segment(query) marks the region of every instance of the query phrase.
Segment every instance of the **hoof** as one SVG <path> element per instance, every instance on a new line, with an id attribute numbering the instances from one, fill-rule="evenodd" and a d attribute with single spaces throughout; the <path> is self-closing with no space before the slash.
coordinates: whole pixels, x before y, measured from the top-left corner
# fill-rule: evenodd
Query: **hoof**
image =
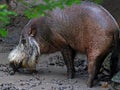
<path id="1" fill-rule="evenodd" d="M 89 81 L 87 83 L 87 87 L 92 88 L 93 87 L 93 83 Z"/>
<path id="2" fill-rule="evenodd" d="M 9 68 L 9 73 L 10 75 L 14 75 L 15 73 L 15 71 L 11 68 Z"/>
<path id="3" fill-rule="evenodd" d="M 11 74 L 9 75 L 14 75 L 16 73 L 13 71 L 8 72 Z"/>
<path id="4" fill-rule="evenodd" d="M 92 88 L 94 86 L 91 84 L 87 84 L 87 87 Z"/>
<path id="5" fill-rule="evenodd" d="M 74 74 L 70 74 L 68 73 L 67 75 L 68 79 L 73 79 L 74 78 Z"/>

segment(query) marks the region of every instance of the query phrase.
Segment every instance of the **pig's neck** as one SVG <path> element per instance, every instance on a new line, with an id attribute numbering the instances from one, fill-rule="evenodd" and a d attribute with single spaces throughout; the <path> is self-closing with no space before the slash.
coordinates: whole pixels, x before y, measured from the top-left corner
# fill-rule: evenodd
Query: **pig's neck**
<path id="1" fill-rule="evenodd" d="M 40 45 L 41 47 L 41 53 L 44 53 L 42 54 L 47 53 L 53 53 L 57 51 L 59 51 L 63 48 L 67 46 L 67 42 L 66 41 L 61 35 L 56 32 L 53 32 L 52 36 L 48 38 L 50 39 L 46 41 L 42 41 L 44 42 Z"/>

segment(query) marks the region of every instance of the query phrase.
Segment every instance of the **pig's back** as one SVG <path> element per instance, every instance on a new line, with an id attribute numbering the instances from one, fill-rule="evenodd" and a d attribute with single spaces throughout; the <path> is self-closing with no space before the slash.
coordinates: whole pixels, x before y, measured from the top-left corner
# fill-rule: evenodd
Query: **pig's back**
<path id="1" fill-rule="evenodd" d="M 66 7 L 65 9 L 61 10 L 58 8 L 51 12 L 50 15 L 50 24 L 51 28 L 60 32 L 68 31 L 72 32 L 73 30 L 77 32 L 77 30 L 81 31 L 82 29 L 87 28 L 85 27 L 94 24 L 98 25 L 99 23 L 99 27 L 105 28 L 105 29 L 109 27 L 110 28 L 114 28 L 118 27 L 118 26 L 115 20 L 108 11 L 103 8 L 102 6 L 94 4 L 95 3 L 87 2 L 83 2 L 79 5 L 74 5 L 70 7 Z"/>
<path id="2" fill-rule="evenodd" d="M 56 9 L 51 13 L 50 14 L 50 18 L 49 18 L 51 30 L 55 31 L 62 35 L 67 41 L 71 46 L 72 47 L 78 50 L 78 49 L 84 52 L 86 50 L 84 50 L 87 46 L 85 45 L 89 45 L 89 41 L 94 41 L 93 39 L 97 37 L 101 38 L 107 34 L 108 32 L 108 36 L 110 32 L 111 36 L 118 28 L 118 26 L 115 20 L 108 11 L 103 8 L 102 6 L 94 4 L 95 3 L 87 2 L 83 2 L 79 5 L 74 5 L 70 7 L 66 7 L 64 10 Z"/>

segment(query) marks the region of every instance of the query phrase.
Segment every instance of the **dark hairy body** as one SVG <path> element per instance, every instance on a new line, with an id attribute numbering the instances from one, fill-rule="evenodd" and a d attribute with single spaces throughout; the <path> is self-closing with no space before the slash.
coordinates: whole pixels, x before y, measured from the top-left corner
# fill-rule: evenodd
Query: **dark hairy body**
<path id="1" fill-rule="evenodd" d="M 101 67 L 101 65 L 107 55 L 110 51 L 111 49 L 113 52 L 111 62 L 111 70 L 112 76 L 116 71 L 117 55 L 117 44 L 119 36 L 119 28 L 116 22 L 109 12 L 102 7 L 93 3 L 88 2 L 84 2 L 80 5 L 74 5 L 70 7 L 66 7 L 64 10 L 56 9 L 48 14 L 47 16 L 34 19 L 30 20 L 28 24 L 23 28 L 22 34 L 25 40 L 27 41 L 28 37 L 31 37 L 35 39 L 39 46 L 40 50 L 40 54 L 44 54 L 53 53 L 60 50 L 64 58 L 65 63 L 67 67 L 68 78 L 73 78 L 74 76 L 75 71 L 74 66 L 74 58 L 77 52 L 83 53 L 87 55 L 88 61 L 88 73 L 89 75 L 87 85 L 92 88 L 93 82 L 99 71 Z M 22 65 L 25 66 L 25 65 L 26 64 Z M 116 59 L 116 60 L 112 60 L 115 59 Z"/>

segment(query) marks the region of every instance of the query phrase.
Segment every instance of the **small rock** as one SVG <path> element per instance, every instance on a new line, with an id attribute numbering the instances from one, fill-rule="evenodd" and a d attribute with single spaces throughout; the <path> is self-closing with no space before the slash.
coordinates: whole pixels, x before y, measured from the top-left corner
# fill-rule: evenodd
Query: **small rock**
<path id="1" fill-rule="evenodd" d="M 108 82 L 103 82 L 102 84 L 102 88 L 108 88 Z"/>
<path id="2" fill-rule="evenodd" d="M 120 84 L 120 71 L 115 75 L 113 76 L 112 81 Z"/>

